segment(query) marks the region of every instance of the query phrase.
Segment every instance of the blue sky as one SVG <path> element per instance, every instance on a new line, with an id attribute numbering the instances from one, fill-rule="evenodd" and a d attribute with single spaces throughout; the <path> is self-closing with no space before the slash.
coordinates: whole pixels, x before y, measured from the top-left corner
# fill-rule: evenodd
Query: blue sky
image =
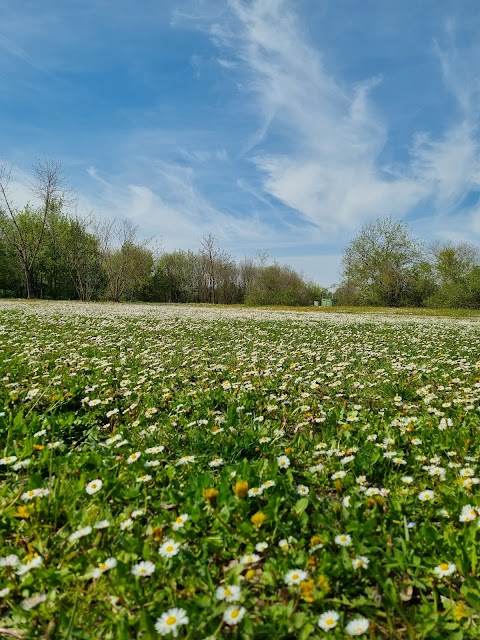
<path id="1" fill-rule="evenodd" d="M 201 235 L 215 233 L 221 246 L 237 257 L 263 252 L 298 269 L 324 286 L 338 282 L 341 251 L 366 221 L 387 216 L 405 220 L 423 241 L 452 239 L 480 243 L 480 7 L 478 0 L 147 0 L 68 0 L 0 0 L 0 156 L 14 166 L 18 180 L 15 196 L 19 205 L 28 198 L 26 185 L 33 161 L 44 156 L 60 159 L 78 195 L 78 209 L 109 217 L 132 218 L 146 236 L 157 235 L 166 250 L 198 248 Z"/>

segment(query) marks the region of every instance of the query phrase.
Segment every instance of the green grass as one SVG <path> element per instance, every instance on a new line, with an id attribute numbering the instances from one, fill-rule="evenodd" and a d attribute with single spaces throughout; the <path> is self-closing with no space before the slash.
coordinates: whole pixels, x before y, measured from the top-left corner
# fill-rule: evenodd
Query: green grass
<path id="1" fill-rule="evenodd" d="M 373 313 L 369 322 L 309 322 L 292 315 L 270 320 L 254 309 L 250 318 L 212 308 L 152 306 L 139 313 L 138 308 L 31 303 L 21 310 L 4 306 L 0 318 L 0 626 L 28 638 L 91 639 L 158 638 L 174 608 L 183 609 L 190 622 L 178 626 L 178 638 L 268 638 L 285 639 L 347 638 L 352 621 L 362 618 L 367 639 L 480 638 L 480 592 L 478 576 L 480 423 L 480 332 L 475 324 L 384 322 Z M 335 611 L 339 622 L 328 632 L 317 626 L 326 611 Z M 239 587 L 239 600 L 226 603 L 219 587 Z M 141 561 L 155 564 L 152 575 L 134 576 Z M 339 312 L 336 307 L 313 312 Z M 172 546 L 172 556 L 159 552 Z"/>

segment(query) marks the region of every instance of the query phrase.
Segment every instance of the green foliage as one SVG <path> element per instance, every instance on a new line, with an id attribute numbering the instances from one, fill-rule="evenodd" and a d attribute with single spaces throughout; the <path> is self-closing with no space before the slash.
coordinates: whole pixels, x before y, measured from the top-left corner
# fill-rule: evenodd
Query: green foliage
<path id="1" fill-rule="evenodd" d="M 311 295 L 318 296 L 323 290 L 319 287 L 305 283 L 299 274 L 289 267 L 276 264 L 259 268 L 256 276 L 253 280 L 246 292 L 245 299 L 245 304 L 252 306 L 277 305 L 283 305 L 292 306 L 313 304 L 313 300 L 318 298 L 312 298 Z"/>
<path id="2" fill-rule="evenodd" d="M 343 281 L 335 295 L 337 303 L 347 305 L 408 306 L 436 308 L 479 308 L 477 273 L 480 256 L 478 247 L 465 243 L 435 243 L 430 248 L 430 261 L 420 245 L 411 235 L 409 228 L 405 223 L 386 219 L 365 224 L 343 253 Z"/>
<path id="3" fill-rule="evenodd" d="M 359 233 L 346 248 L 343 255 L 343 264 L 344 280 L 355 290 L 357 299 L 364 304 L 391 306 L 402 306 L 405 302 L 408 290 L 408 281 L 412 269 L 420 259 L 420 251 L 417 243 L 412 237 L 406 224 L 387 218 L 382 220 L 378 219 L 363 226 Z"/>

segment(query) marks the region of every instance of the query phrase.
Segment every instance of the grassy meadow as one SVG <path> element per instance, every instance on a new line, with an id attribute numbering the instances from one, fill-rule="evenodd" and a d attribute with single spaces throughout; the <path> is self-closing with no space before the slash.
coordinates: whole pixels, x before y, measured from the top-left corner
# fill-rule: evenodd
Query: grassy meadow
<path id="1" fill-rule="evenodd" d="M 105 640 L 180 638 L 199 640 L 226 638 L 292 640 L 361 637 L 372 639 L 480 639 L 480 590 L 478 548 L 480 533 L 480 319 L 272 311 L 172 306 L 0 302 L 0 637 Z"/>

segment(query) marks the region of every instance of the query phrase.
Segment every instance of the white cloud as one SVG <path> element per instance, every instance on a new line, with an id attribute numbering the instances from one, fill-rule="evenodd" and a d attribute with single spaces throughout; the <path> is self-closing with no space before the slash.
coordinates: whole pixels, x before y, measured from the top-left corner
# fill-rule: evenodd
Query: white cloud
<path id="1" fill-rule="evenodd" d="M 150 179 L 148 184 L 140 180 L 132 182 L 128 174 L 110 175 L 107 180 L 97 179 L 96 171 L 89 171 L 90 175 L 94 174 L 96 188 L 90 191 L 89 196 L 81 200 L 81 206 L 88 210 L 93 202 L 97 204 L 95 208 L 98 216 L 110 217 L 113 211 L 117 218 L 129 218 L 145 231 L 145 235 L 153 234 L 160 238 L 165 249 L 196 249 L 199 245 L 199 238 L 211 232 L 218 237 L 221 246 L 240 255 L 254 253 L 258 246 L 264 244 L 267 237 L 273 244 L 282 240 L 254 213 L 237 218 L 213 206 L 195 185 L 196 175 L 193 168 L 156 160 L 152 168 L 155 177 Z"/>
<path id="2" fill-rule="evenodd" d="M 229 0 L 235 22 L 224 20 L 214 25 L 211 32 L 214 41 L 223 53 L 228 52 L 243 69 L 242 88 L 255 98 L 262 125 L 246 149 L 256 148 L 252 160 L 263 176 L 263 187 L 266 192 L 297 211 L 307 220 L 324 229 L 354 229 L 368 219 L 390 215 L 402 217 L 422 203 L 431 208 L 431 215 L 452 213 L 472 187 L 478 186 L 480 171 L 480 148 L 478 130 L 471 117 L 479 83 L 475 75 L 462 59 L 463 73 L 456 75 L 459 57 L 454 48 L 443 50 L 436 44 L 446 84 L 464 109 L 462 117 L 450 123 L 442 135 L 435 138 L 427 133 L 412 139 L 410 158 L 403 165 L 383 167 L 379 159 L 389 135 L 388 124 L 375 105 L 375 88 L 383 79 L 378 76 L 370 77 L 354 86 L 344 86 L 327 71 L 319 49 L 310 43 L 289 3 L 282 0 Z M 269 141 L 280 133 L 286 142 L 281 153 L 270 151 Z"/>

